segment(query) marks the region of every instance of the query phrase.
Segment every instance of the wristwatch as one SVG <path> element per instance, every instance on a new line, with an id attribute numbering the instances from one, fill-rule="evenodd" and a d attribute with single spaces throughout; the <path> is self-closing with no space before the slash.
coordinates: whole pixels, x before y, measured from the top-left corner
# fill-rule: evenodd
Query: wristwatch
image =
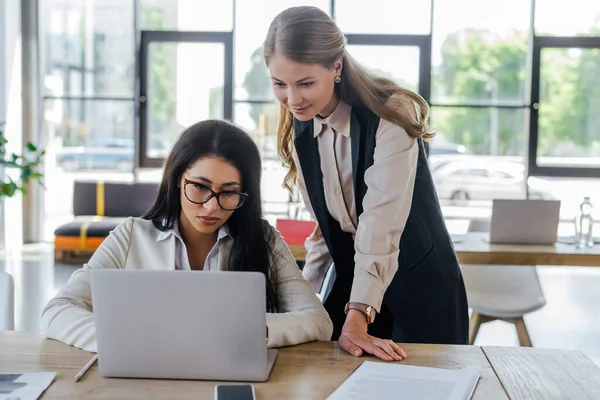
<path id="1" fill-rule="evenodd" d="M 367 323 L 369 324 L 373 323 L 375 318 L 376 312 L 374 308 L 374 307 L 362 303 L 352 302 L 348 302 L 345 307 L 345 314 L 349 314 L 348 313 L 350 309 L 354 309 L 360 311 L 366 315 L 367 319 Z"/>

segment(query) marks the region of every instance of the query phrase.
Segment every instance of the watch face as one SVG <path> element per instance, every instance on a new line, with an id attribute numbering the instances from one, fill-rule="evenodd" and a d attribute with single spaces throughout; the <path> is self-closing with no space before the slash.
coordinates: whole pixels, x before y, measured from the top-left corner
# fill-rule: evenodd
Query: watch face
<path id="1" fill-rule="evenodd" d="M 365 311 L 369 318 L 369 323 L 374 323 L 375 313 L 374 307 L 370 306 L 367 306 L 365 310 Z"/>
<path id="2" fill-rule="evenodd" d="M 360 304 L 356 304 L 347 303 L 345 307 L 345 313 L 347 314 L 349 310 L 350 309 L 354 309 L 360 311 L 365 314 L 368 318 L 368 323 L 372 323 L 375 317 L 376 312 L 375 311 L 374 307 L 366 305 Z"/>

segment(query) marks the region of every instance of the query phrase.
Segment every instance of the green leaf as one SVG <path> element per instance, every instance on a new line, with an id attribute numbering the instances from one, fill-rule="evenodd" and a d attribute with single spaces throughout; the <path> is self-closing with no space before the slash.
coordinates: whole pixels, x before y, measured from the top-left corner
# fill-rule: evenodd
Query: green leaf
<path id="1" fill-rule="evenodd" d="M 14 182 L 10 181 L 11 182 L 2 182 L 0 185 L 0 193 L 5 196 L 12 197 L 17 189 L 17 185 Z"/>
<path id="2" fill-rule="evenodd" d="M 23 169 L 21 173 L 21 178 L 24 182 L 28 182 L 29 179 L 31 175 L 32 171 L 29 169 Z"/>
<path id="3" fill-rule="evenodd" d="M 0 165 L 8 169 L 17 169 L 20 173 L 20 178 L 14 181 L 9 175 L 2 181 L 0 181 L 0 196 L 12 197 L 18 191 L 22 192 L 24 196 L 28 193 L 24 185 L 33 180 L 37 181 L 45 189 L 42 180 L 43 174 L 35 170 L 42 162 L 42 158 L 46 151 L 40 150 L 33 144 L 29 142 L 26 144 L 22 154 L 9 152 L 3 147 L 8 141 L 0 130 Z"/>

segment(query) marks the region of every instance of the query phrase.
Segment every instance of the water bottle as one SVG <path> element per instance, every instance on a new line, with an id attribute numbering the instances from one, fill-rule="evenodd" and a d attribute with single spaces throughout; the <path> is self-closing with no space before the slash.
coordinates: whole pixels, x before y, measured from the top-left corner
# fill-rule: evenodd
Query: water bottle
<path id="1" fill-rule="evenodd" d="M 591 202 L 589 197 L 584 197 L 584 199 L 580 206 L 580 211 L 578 219 L 578 227 L 576 239 L 577 248 L 593 247 L 594 243 L 593 232 L 592 234 L 593 223 L 592 212 L 593 206 Z"/>

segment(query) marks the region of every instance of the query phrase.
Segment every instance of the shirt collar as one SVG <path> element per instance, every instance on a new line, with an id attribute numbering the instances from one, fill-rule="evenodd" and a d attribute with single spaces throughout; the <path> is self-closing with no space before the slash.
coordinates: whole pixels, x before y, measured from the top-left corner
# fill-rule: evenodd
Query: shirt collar
<path id="1" fill-rule="evenodd" d="M 334 111 L 326 118 L 322 118 L 318 115 L 313 118 L 314 124 L 314 137 L 318 137 L 327 125 L 331 127 L 335 133 L 338 133 L 346 137 L 350 137 L 351 106 L 340 99 Z"/>
<path id="2" fill-rule="evenodd" d="M 179 240 L 183 242 L 183 239 L 179 230 L 178 222 L 176 221 L 173 228 L 164 231 L 160 231 L 160 232 L 157 238 L 157 242 L 163 241 L 172 235 L 179 239 Z M 218 233 L 217 242 L 218 242 L 227 237 L 231 237 L 229 228 L 227 224 L 225 224 L 219 228 Z"/>

